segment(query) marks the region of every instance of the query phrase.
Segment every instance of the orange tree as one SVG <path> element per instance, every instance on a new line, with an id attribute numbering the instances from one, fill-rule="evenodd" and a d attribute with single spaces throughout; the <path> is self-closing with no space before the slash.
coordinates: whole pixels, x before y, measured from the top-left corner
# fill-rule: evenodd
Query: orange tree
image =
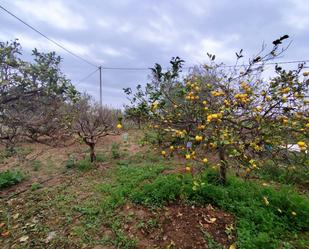
<path id="1" fill-rule="evenodd" d="M 219 162 L 220 181 L 225 184 L 228 165 L 235 168 L 240 172 L 246 175 L 262 166 L 261 158 L 267 156 L 274 159 L 283 155 L 288 156 L 290 145 L 297 144 L 303 155 L 303 160 L 308 160 L 306 153 L 309 135 L 308 91 L 309 81 L 307 72 L 301 74 L 303 67 L 301 63 L 296 70 L 286 71 L 276 64 L 275 69 L 276 75 L 268 80 L 264 80 L 261 76 L 265 64 L 282 53 L 285 49 L 280 47 L 281 42 L 288 37 L 284 36 L 273 42 L 272 50 L 267 52 L 264 47 L 247 65 L 236 66 L 229 68 L 221 64 L 216 64 L 214 55 L 208 54 L 210 61 L 209 65 L 195 66 L 187 76 L 181 76 L 181 69 L 184 61 L 177 57 L 171 60 L 171 69 L 163 72 L 162 67 L 156 64 L 152 71 L 153 75 L 152 82 L 147 84 L 144 90 L 140 86 L 135 93 L 126 89 L 134 103 L 136 109 L 147 102 L 147 109 L 150 122 L 149 127 L 159 132 L 162 142 L 162 155 L 166 157 L 171 153 L 178 152 L 184 156 L 187 162 L 185 170 L 190 171 L 194 161 L 209 165 L 207 154 L 212 153 L 218 155 Z M 237 54 L 237 63 L 242 56 L 242 50 Z"/>

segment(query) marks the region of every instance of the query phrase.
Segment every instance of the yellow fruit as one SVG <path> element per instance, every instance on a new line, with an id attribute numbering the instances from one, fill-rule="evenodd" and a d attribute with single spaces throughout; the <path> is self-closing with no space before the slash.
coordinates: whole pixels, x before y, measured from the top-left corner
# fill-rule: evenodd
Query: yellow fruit
<path id="1" fill-rule="evenodd" d="M 290 89 L 290 87 L 286 87 L 286 88 L 281 89 L 281 93 L 286 93 L 284 94 L 289 93 Z"/>
<path id="2" fill-rule="evenodd" d="M 187 166 L 186 165 L 185 169 L 188 173 L 189 172 L 191 171 L 191 167 Z"/>
<path id="3" fill-rule="evenodd" d="M 208 163 L 208 159 L 206 158 L 204 158 L 203 161 L 203 163 L 206 163 L 204 164 Z"/>
<path id="4" fill-rule="evenodd" d="M 153 104 L 152 102 L 152 109 L 154 109 L 154 110 L 158 108 L 158 102 L 156 100 Z"/>
<path id="5" fill-rule="evenodd" d="M 174 146 L 170 146 L 170 149 L 173 150 L 174 150 Z"/>
<path id="6" fill-rule="evenodd" d="M 203 105 L 207 105 L 207 101 L 203 101 L 203 103 L 202 101 Z"/>
<path id="7" fill-rule="evenodd" d="M 298 146 L 301 147 L 306 147 L 306 146 L 305 142 L 301 141 L 297 142 Z"/>
<path id="8" fill-rule="evenodd" d="M 294 217 L 295 215 L 296 217 L 297 213 L 293 211 L 291 213 Z"/>
<path id="9" fill-rule="evenodd" d="M 117 126 L 117 129 L 121 129 L 122 127 L 122 125 L 121 124 L 117 124 L 116 128 Z"/>
<path id="10" fill-rule="evenodd" d="M 228 100 L 224 100 L 225 105 L 228 106 L 230 105 L 230 102 Z"/>
<path id="11" fill-rule="evenodd" d="M 166 151 L 161 151 L 162 156 L 165 156 L 166 155 Z"/>
<path id="12" fill-rule="evenodd" d="M 205 129 L 205 125 L 200 125 L 199 124 L 198 129 L 201 130 Z"/>
<path id="13" fill-rule="evenodd" d="M 203 140 L 203 137 L 202 136 L 198 136 L 198 134 L 195 138 L 196 141 L 199 142 Z"/>
<path id="14" fill-rule="evenodd" d="M 268 202 L 267 196 L 266 198 L 264 195 L 263 200 L 265 204 L 265 205 L 269 205 L 269 200 Z"/>

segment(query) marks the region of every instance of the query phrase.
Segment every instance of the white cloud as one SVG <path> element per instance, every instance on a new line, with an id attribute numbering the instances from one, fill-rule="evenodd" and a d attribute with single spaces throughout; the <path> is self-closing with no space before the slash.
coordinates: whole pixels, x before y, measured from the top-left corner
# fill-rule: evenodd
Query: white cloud
<path id="1" fill-rule="evenodd" d="M 23 49 L 30 51 L 36 48 L 40 51 L 45 52 L 55 51 L 56 53 L 67 56 L 67 53 L 63 49 L 48 41 L 44 38 L 39 36 L 39 37 L 32 36 L 22 33 L 16 33 L 0 32 L 0 39 L 2 40 L 9 41 L 18 38 L 19 42 L 20 42 Z M 85 58 L 94 63 L 98 64 L 103 64 L 105 61 L 102 59 L 97 57 L 92 51 L 92 45 L 84 45 L 80 44 L 70 41 L 62 39 L 60 40 L 54 39 L 60 44 L 69 50 L 76 54 Z"/>
<path id="2" fill-rule="evenodd" d="M 105 29 L 110 28 L 111 28 L 111 27 L 113 24 L 113 20 L 109 18 L 103 17 L 105 18 L 102 18 L 98 19 L 97 23 L 100 27 Z"/>
<path id="3" fill-rule="evenodd" d="M 33 0 L 25 2 L 26 1 L 18 0 L 12 3 L 19 9 L 19 13 L 29 20 L 36 19 L 39 21 L 45 22 L 51 26 L 57 28 L 67 30 L 85 30 L 87 27 L 85 19 L 80 15 L 76 13 L 67 6 L 62 1 L 56 0 Z"/>

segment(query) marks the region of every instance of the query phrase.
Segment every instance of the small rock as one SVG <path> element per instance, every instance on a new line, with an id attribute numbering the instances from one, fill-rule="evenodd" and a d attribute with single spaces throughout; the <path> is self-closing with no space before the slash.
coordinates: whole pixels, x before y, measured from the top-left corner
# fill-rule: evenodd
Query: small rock
<path id="1" fill-rule="evenodd" d="M 45 241 L 45 243 L 49 243 L 50 241 L 56 237 L 56 232 L 53 231 L 49 233 Z"/>
<path id="2" fill-rule="evenodd" d="M 28 241 L 29 237 L 30 236 L 25 235 L 23 236 L 19 239 L 20 242 L 24 242 Z"/>

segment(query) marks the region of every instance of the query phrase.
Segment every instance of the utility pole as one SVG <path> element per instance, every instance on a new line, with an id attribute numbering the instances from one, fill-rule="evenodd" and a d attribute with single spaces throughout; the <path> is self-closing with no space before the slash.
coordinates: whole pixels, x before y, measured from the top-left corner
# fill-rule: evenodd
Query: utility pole
<path id="1" fill-rule="evenodd" d="M 100 85 L 100 106 L 102 107 L 103 106 L 102 101 L 102 68 L 103 67 L 99 66 L 99 71 Z"/>

